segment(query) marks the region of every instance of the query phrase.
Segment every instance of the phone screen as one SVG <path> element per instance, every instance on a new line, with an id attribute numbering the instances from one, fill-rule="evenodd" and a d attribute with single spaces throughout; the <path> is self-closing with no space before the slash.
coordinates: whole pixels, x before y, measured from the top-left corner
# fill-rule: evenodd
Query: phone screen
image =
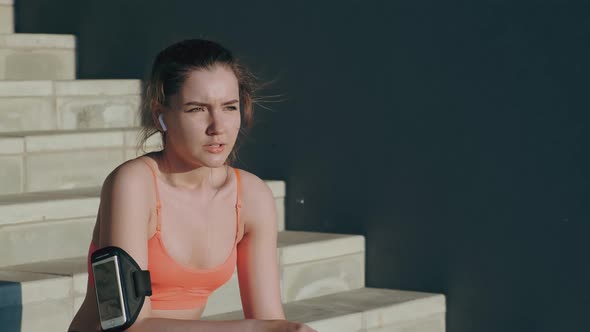
<path id="1" fill-rule="evenodd" d="M 93 271 L 99 309 L 100 321 L 107 322 L 114 324 L 116 322 L 124 321 L 125 317 L 122 306 L 122 295 L 120 281 L 118 275 L 117 257 L 115 256 L 93 264 Z"/>

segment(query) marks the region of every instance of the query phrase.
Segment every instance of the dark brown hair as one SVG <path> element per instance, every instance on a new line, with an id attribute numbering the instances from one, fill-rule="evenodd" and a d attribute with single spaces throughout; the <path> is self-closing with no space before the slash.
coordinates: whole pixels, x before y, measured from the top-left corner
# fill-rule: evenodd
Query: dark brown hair
<path id="1" fill-rule="evenodd" d="M 253 118 L 253 106 L 255 102 L 254 92 L 261 87 L 256 77 L 235 58 L 231 52 L 218 43 L 203 39 L 187 39 L 171 45 L 160 52 L 156 57 L 151 70 L 151 76 L 145 84 L 144 94 L 142 98 L 141 113 L 141 130 L 137 147 L 145 153 L 144 146 L 149 137 L 159 132 L 162 136 L 163 149 L 166 144 L 166 134 L 156 127 L 156 115 L 154 110 L 157 105 L 169 105 L 169 98 L 179 92 L 191 71 L 202 69 L 210 69 L 216 65 L 222 65 L 234 72 L 238 82 L 240 105 L 241 126 L 234 148 L 228 157 L 226 164 L 232 165 L 237 160 L 237 152 L 241 139 L 252 126 Z"/>

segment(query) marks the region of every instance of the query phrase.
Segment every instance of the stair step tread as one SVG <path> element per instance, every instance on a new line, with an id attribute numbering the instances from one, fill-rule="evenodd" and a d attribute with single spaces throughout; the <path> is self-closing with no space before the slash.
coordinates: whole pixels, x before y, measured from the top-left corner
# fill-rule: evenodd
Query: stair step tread
<path id="1" fill-rule="evenodd" d="M 402 321 L 408 321 L 443 313 L 446 311 L 445 298 L 443 294 L 366 287 L 358 289 L 331 294 L 303 300 L 284 303 L 283 307 L 287 320 L 305 323 L 317 323 L 311 326 L 323 331 L 318 324 L 323 323 L 334 323 L 334 319 L 342 319 L 347 316 L 351 319 L 346 324 L 360 324 L 360 326 L 346 326 L 346 331 L 355 331 L 386 326 Z M 243 310 L 202 317 L 203 320 L 231 320 L 244 319 Z M 332 328 L 329 330 L 340 331 Z"/>
<path id="2" fill-rule="evenodd" d="M 72 281 L 71 277 L 31 272 L 4 270 L 0 269 L 0 307 L 19 305 L 61 299 L 69 297 L 71 293 Z"/>
<path id="3" fill-rule="evenodd" d="M 52 260 L 41 262 L 7 266 L 0 268 L 0 294 L 7 291 L 8 287 L 13 287 L 15 283 L 23 290 L 23 294 L 31 294 L 38 286 L 41 281 L 46 287 L 54 287 L 52 281 L 65 297 L 73 291 L 76 294 L 84 294 L 86 290 L 87 278 L 87 256 L 76 257 Z M 314 264 L 320 260 L 349 255 L 364 255 L 364 237 L 357 235 L 303 232 L 299 231 L 278 231 L 277 249 L 280 266 L 296 263 L 310 263 Z M 28 295 L 21 300 L 27 303 L 43 301 L 43 297 Z M 55 299 L 56 294 L 47 297 Z M 69 281 L 64 285 L 64 277 Z M 238 273 L 236 268 L 234 274 Z M 5 301 L 15 301 L 9 299 Z"/>
<path id="4" fill-rule="evenodd" d="M 115 127 L 113 128 L 95 128 L 73 129 L 62 129 L 40 130 L 26 131 L 12 132 L 0 133 L 0 139 L 7 137 L 21 137 L 19 138 L 34 137 L 44 136 L 51 137 L 62 136 L 69 137 L 67 136 L 88 135 L 94 135 L 98 133 L 105 133 L 103 134 L 113 133 L 128 132 L 139 131 L 142 127 Z"/>
<path id="5" fill-rule="evenodd" d="M 75 49 L 76 45 L 76 36 L 69 34 L 48 34 L 36 33 L 38 34 L 30 33 L 11 33 L 9 34 L 0 34 L 0 48 L 48 48 L 71 49 Z"/>
<path id="6" fill-rule="evenodd" d="M 72 129 L 24 131 L 0 133 L 0 145 L 4 151 L 0 151 L 0 154 L 7 153 L 13 154 L 36 153 L 44 153 L 66 151 L 83 151 L 89 149 L 117 149 L 134 148 L 140 131 L 140 127 L 120 127 L 118 128 L 102 128 L 82 129 L 70 130 Z M 148 147 L 156 147 L 160 142 L 159 137 L 153 134 L 144 145 Z"/>
<path id="7" fill-rule="evenodd" d="M 299 231 L 283 231 L 278 233 L 278 237 L 277 246 L 280 250 L 280 261 L 282 265 L 294 264 L 331 258 L 339 256 L 357 254 L 365 251 L 365 238 L 361 235 Z"/>
<path id="8" fill-rule="evenodd" d="M 31 192 L 15 194 L 10 194 L 0 195 L 0 206 L 5 205 L 12 205 L 59 201 L 91 197 L 99 198 L 101 187 L 87 187 L 85 188 L 75 188 L 63 190 L 36 192 Z"/>
<path id="9" fill-rule="evenodd" d="M 364 251 L 364 237 L 360 235 L 355 235 L 328 233 L 293 231 L 279 231 L 277 239 L 277 248 L 282 251 L 289 250 L 300 250 L 302 246 L 307 246 L 311 247 L 319 243 L 328 244 L 336 241 L 340 241 L 342 245 L 337 249 L 332 250 L 340 256 Z M 39 274 L 40 278 L 46 278 L 46 275 L 67 276 L 87 272 L 87 265 L 86 256 L 60 259 L 41 262 L 1 267 L 0 271 L 15 271 Z M 297 262 L 304 261 L 318 260 L 317 254 L 312 257 L 307 257 L 299 258 Z M 34 280 L 28 276 L 23 282 Z M 294 259 L 292 259 L 286 264 L 291 264 Z M 19 279 L 12 279 L 8 281 L 16 281 Z M 320 259 L 329 257 L 321 257 Z"/>
<path id="10" fill-rule="evenodd" d="M 48 275 L 61 276 L 70 276 L 81 273 L 87 273 L 86 259 L 85 255 L 79 257 L 67 258 L 47 261 L 43 262 L 25 264 L 5 267 L 0 268 L 0 271 L 8 271 L 39 274 L 40 278 L 44 278 Z M 36 280 L 30 276 L 25 276 L 30 279 L 21 280 L 24 282 Z M 20 281 L 17 279 L 13 279 L 9 281 Z"/>
<path id="11" fill-rule="evenodd" d="M 32 97 L 55 96 L 59 97 L 66 96 L 108 96 L 131 95 L 141 95 L 141 80 L 135 79 L 76 79 L 74 80 L 4 80 L 0 81 L 0 97 Z"/>

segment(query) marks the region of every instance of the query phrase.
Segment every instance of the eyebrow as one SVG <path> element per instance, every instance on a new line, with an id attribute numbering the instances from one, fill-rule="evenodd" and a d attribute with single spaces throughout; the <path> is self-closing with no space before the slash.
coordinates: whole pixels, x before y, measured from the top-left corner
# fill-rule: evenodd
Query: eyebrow
<path id="1" fill-rule="evenodd" d="M 185 106 L 188 105 L 206 106 L 210 106 L 210 104 L 196 101 L 191 101 L 184 104 Z M 236 103 L 239 101 L 236 99 L 234 99 L 223 103 L 222 105 L 227 105 Z"/>

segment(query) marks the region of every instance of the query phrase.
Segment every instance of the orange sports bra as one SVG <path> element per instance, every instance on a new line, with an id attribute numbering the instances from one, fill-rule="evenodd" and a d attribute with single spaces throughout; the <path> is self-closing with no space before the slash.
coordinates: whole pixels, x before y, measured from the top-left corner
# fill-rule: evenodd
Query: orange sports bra
<path id="1" fill-rule="evenodd" d="M 157 225 L 155 234 L 148 241 L 148 269 L 150 273 L 152 288 L 152 294 L 150 298 L 152 308 L 163 310 L 186 309 L 205 306 L 210 294 L 223 285 L 230 279 L 235 269 L 237 260 L 237 244 L 239 229 L 239 213 L 241 206 L 241 201 L 240 197 L 241 185 L 240 175 L 237 169 L 233 168 L 237 178 L 236 219 L 236 233 L 232 250 L 225 262 L 210 269 L 197 269 L 183 265 L 175 261 L 169 254 L 161 238 L 161 205 L 157 181 L 156 171 L 144 160 L 152 172 L 155 187 L 157 204 L 156 205 Z M 91 240 L 88 256 L 88 283 L 94 283 L 90 261 L 90 255 L 99 248 Z"/>

